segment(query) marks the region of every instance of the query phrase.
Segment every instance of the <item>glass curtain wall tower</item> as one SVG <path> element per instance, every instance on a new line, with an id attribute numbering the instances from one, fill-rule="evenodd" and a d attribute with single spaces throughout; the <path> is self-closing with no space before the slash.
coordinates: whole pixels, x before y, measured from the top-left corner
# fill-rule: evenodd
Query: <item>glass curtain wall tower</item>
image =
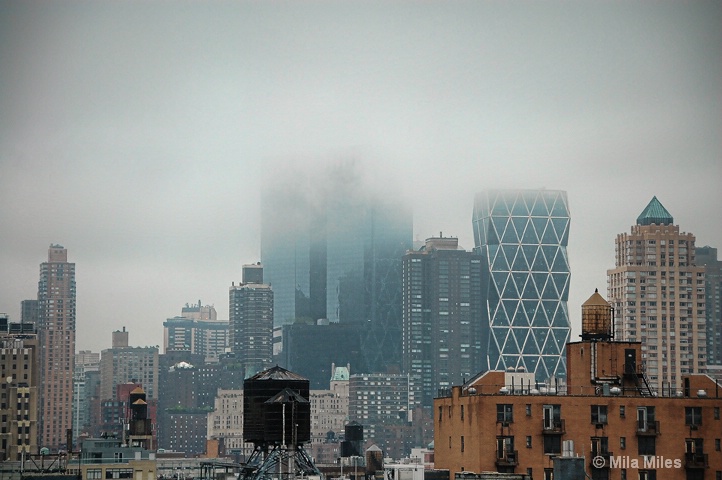
<path id="1" fill-rule="evenodd" d="M 482 345 L 486 352 L 486 368 L 493 370 L 522 367 L 529 372 L 534 372 L 538 382 L 565 376 L 566 370 L 564 352 L 571 333 L 567 303 L 570 279 L 570 270 L 567 252 L 570 218 L 566 191 L 543 190 L 487 190 L 476 195 L 473 217 L 475 251 L 482 259 L 483 322 Z"/>
<path id="2" fill-rule="evenodd" d="M 370 372 L 382 372 L 392 365 L 401 368 L 401 258 L 412 245 L 412 212 L 388 192 L 379 192 L 364 179 L 359 167 L 351 161 L 315 172 L 294 172 L 293 179 L 274 178 L 264 187 L 262 202 L 261 255 L 266 281 L 273 286 L 275 326 L 289 325 L 299 320 L 314 323 L 320 319 L 359 326 L 365 363 Z"/>

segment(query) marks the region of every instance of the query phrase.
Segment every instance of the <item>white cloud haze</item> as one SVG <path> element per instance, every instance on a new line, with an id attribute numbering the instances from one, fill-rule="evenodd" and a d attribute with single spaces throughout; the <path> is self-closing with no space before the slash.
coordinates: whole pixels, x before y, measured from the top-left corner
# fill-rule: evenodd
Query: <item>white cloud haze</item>
<path id="1" fill-rule="evenodd" d="M 722 2 L 535 2 L 531 1 L 389 2 L 252 2 L 79 2 L 62 0 L 57 2 L 0 2 L 0 310 L 19 320 L 20 301 L 37 297 L 38 265 L 45 260 L 50 243 L 64 244 L 77 268 L 77 348 L 108 349 L 111 331 L 127 326 L 133 345 L 162 345 L 162 322 L 196 300 L 215 305 L 221 318 L 228 318 L 228 285 L 240 279 L 240 265 L 260 260 L 260 193 L 262 179 L 289 164 L 313 167 L 351 156 L 365 162 L 369 173 L 401 190 L 414 205 L 416 238 L 455 234 L 466 249 L 473 248 L 471 221 L 474 194 L 485 188 L 547 188 L 568 190 L 572 219 L 569 250 L 572 273 L 569 307 L 576 337 L 581 303 L 597 288 L 606 293 L 606 269 L 613 267 L 614 236 L 627 230 L 655 194 L 684 230 L 695 233 L 698 245 L 722 246 L 722 192 Z"/>

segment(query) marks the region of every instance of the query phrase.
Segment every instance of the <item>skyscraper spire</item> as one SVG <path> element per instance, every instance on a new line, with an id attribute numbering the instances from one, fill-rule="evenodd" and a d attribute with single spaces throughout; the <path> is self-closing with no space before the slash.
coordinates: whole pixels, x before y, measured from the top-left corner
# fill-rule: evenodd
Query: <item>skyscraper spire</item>
<path id="1" fill-rule="evenodd" d="M 637 225 L 648 225 L 652 224 L 663 225 L 669 225 L 673 224 L 673 218 L 672 216 L 659 201 L 655 195 L 642 212 L 637 219 Z"/>

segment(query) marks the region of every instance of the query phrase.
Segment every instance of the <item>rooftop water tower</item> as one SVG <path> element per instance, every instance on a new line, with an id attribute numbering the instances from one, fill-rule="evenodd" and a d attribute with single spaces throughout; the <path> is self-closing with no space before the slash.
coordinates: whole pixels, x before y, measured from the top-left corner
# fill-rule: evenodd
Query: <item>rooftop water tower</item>
<path id="1" fill-rule="evenodd" d="M 309 389 L 309 380 L 301 376 L 280 367 L 276 366 L 252 376 L 244 381 L 244 440 L 254 443 L 254 452 L 243 467 L 242 475 L 244 480 L 269 480 L 273 478 L 294 478 L 298 476 L 320 476 L 321 474 L 305 451 L 303 445 L 311 441 Z"/>

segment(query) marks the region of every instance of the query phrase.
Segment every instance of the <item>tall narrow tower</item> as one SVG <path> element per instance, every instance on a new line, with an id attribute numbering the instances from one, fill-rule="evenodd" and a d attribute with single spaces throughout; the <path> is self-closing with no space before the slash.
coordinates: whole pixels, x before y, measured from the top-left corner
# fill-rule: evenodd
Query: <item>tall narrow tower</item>
<path id="1" fill-rule="evenodd" d="M 41 377 L 40 390 L 39 445 L 55 450 L 67 449 L 67 432 L 72 426 L 72 405 L 76 318 L 76 297 L 75 264 L 67 262 L 67 249 L 60 245 L 51 245 L 48 252 L 48 261 L 41 264 L 38 288 L 38 333 L 40 348 L 40 367 Z"/>
<path id="2" fill-rule="evenodd" d="M 410 379 L 410 405 L 419 405 L 431 408 L 438 389 L 448 389 L 478 373 L 481 368 L 481 272 L 479 256 L 458 246 L 458 238 L 444 238 L 440 234 L 440 238 L 428 238 L 421 250 L 408 252 L 403 258 L 403 366 Z"/>
<path id="3" fill-rule="evenodd" d="M 695 238 L 693 234 L 680 231 L 672 216 L 654 196 L 631 228 L 631 232 L 616 235 L 615 268 L 608 270 L 608 296 L 615 312 L 615 333 L 618 340 L 642 342 L 642 358 L 652 387 L 660 391 L 675 391 L 680 388 L 683 374 L 702 372 L 706 364 L 705 301 L 705 288 L 704 267 L 695 265 Z"/>
<path id="4" fill-rule="evenodd" d="M 476 252 L 482 257 L 484 313 L 483 344 L 488 360 L 486 368 L 494 370 L 523 367 L 527 372 L 534 372 L 537 380 L 542 381 L 566 375 L 565 347 L 570 335 L 570 325 L 567 305 L 570 277 L 570 270 L 567 253 L 570 218 L 566 191 L 543 190 L 488 190 L 476 195 L 473 218 Z"/>
<path id="5" fill-rule="evenodd" d="M 232 285 L 229 289 L 229 332 L 230 348 L 245 369 L 245 378 L 249 377 L 268 368 L 272 365 L 273 350 L 273 332 L 274 312 L 273 307 L 274 293 L 270 285 L 263 283 L 263 273 L 260 265 L 243 265 L 243 281 L 238 285 Z"/>

